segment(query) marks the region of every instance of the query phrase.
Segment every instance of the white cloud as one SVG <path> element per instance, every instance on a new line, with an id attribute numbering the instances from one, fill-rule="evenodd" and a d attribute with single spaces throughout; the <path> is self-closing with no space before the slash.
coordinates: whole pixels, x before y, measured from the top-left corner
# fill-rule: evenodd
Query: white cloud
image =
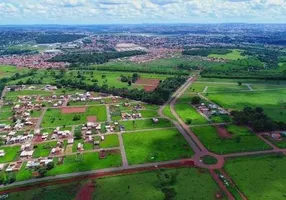
<path id="1" fill-rule="evenodd" d="M 285 19 L 282 23 L 286 21 L 286 0 L 20 0 L 1 0 L 5 2 L 0 3 L 0 23 L 91 23 L 124 23 L 165 22 L 188 22 L 192 23 L 209 22 L 257 22 L 271 22 L 277 19 Z"/>

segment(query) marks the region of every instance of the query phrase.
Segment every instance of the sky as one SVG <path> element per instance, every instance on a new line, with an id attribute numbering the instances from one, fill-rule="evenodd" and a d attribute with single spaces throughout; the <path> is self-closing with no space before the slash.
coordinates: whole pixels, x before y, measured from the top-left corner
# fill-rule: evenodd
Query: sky
<path id="1" fill-rule="evenodd" d="M 0 25 L 11 24 L 130 24 L 153 23 L 233 23 L 237 22 L 242 23 L 286 23 L 286 0 L 0 0 Z"/>

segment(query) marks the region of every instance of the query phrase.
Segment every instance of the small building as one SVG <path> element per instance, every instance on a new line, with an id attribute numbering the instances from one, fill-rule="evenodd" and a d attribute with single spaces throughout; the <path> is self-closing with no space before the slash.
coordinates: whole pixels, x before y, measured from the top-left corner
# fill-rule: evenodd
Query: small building
<path id="1" fill-rule="evenodd" d="M 5 151 L 4 150 L 0 150 L 0 157 L 4 157 L 5 155 Z"/>
<path id="2" fill-rule="evenodd" d="M 67 142 L 69 144 L 73 144 L 74 143 L 74 139 L 73 138 L 69 138 Z"/>
<path id="3" fill-rule="evenodd" d="M 153 123 L 158 123 L 159 121 L 159 119 L 157 118 L 152 118 Z"/>

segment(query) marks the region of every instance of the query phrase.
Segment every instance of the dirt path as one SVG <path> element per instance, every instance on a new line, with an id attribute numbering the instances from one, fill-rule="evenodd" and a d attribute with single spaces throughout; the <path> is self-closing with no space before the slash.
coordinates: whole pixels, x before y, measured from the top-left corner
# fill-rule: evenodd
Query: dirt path
<path id="1" fill-rule="evenodd" d="M 118 135 L 120 146 L 120 150 L 121 154 L 122 162 L 123 167 L 128 167 L 128 162 L 124 146 L 122 135 L 120 132 Z"/>
<path id="2" fill-rule="evenodd" d="M 35 130 L 40 129 L 40 126 L 44 116 L 47 110 L 47 108 L 44 108 L 40 117 L 39 118 L 35 127 Z"/>
<path id="3" fill-rule="evenodd" d="M 89 184 L 85 184 L 79 191 L 76 196 L 76 200 L 92 200 L 92 195 L 95 189 L 95 185 L 91 183 L 87 183 Z"/>
<path id="4" fill-rule="evenodd" d="M 235 200 L 235 198 L 233 196 L 228 190 L 225 186 L 223 182 L 219 179 L 218 175 L 213 171 L 215 170 L 209 170 L 210 173 L 214 180 L 226 195 L 228 199 L 229 200 Z"/>

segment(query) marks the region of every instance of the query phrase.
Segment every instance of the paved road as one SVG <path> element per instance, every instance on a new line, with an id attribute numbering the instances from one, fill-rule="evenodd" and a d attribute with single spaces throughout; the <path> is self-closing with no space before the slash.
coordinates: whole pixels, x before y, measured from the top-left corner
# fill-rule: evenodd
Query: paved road
<path id="1" fill-rule="evenodd" d="M 0 188 L 4 188 L 18 186 L 29 184 L 37 183 L 41 182 L 48 181 L 56 179 L 71 178 L 79 176 L 91 175 L 98 174 L 106 172 L 116 172 L 124 170 L 132 170 L 130 169 L 138 170 L 138 171 L 142 168 L 148 167 L 152 167 L 159 168 L 166 165 L 176 164 L 180 164 L 185 162 L 189 162 L 192 160 L 188 159 L 183 159 L 179 160 L 176 160 L 160 162 L 151 163 L 143 164 L 128 166 L 122 167 L 124 166 L 119 167 L 109 168 L 97 170 L 88 171 L 82 172 L 78 172 L 60 175 L 46 177 L 42 178 L 32 179 L 24 181 L 15 182 L 9 185 L 1 185 Z"/>

